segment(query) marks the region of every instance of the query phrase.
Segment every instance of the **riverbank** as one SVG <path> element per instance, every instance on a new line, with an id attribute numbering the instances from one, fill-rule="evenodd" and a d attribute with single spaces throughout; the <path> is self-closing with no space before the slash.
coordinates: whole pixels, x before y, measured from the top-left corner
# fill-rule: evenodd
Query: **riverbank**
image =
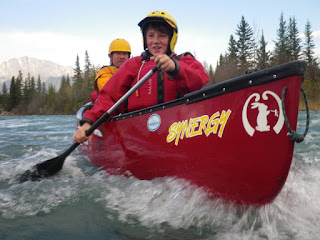
<path id="1" fill-rule="evenodd" d="M 0 116 L 11 116 L 16 115 L 10 112 L 5 111 L 0 108 Z"/>
<path id="2" fill-rule="evenodd" d="M 320 100 L 318 99 L 315 100 L 310 97 L 309 98 L 307 93 L 306 98 L 307 96 L 307 102 L 309 110 L 320 110 Z M 302 93 L 300 96 L 299 109 L 299 111 L 305 111 L 306 109 L 306 102 L 304 97 Z"/>

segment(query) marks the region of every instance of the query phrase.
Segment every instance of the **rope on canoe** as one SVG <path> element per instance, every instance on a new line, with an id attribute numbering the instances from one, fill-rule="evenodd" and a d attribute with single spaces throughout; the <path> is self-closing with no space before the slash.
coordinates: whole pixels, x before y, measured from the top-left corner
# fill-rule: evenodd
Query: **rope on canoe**
<path id="1" fill-rule="evenodd" d="M 301 91 L 303 94 L 305 102 L 307 118 L 306 121 L 306 128 L 303 134 L 300 134 L 295 131 L 293 131 L 288 120 L 285 110 L 285 105 L 284 101 L 287 88 L 288 87 L 284 87 L 282 93 L 282 108 L 286 125 L 289 131 L 288 135 L 289 135 L 291 141 L 294 141 L 298 143 L 302 142 L 307 133 L 309 129 L 310 116 L 309 112 L 309 108 L 307 99 L 306 94 L 303 88 L 301 88 Z"/>

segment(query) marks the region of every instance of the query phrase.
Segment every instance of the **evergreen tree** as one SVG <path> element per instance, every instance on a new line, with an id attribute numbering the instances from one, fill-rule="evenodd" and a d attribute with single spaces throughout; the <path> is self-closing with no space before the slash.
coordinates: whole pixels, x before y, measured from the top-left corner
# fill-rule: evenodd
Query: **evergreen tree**
<path id="1" fill-rule="evenodd" d="M 66 84 L 66 78 L 64 74 L 61 79 L 61 81 L 59 91 L 59 95 L 63 94 Z"/>
<path id="2" fill-rule="evenodd" d="M 8 103 L 7 102 L 8 106 L 8 111 L 10 111 L 18 105 L 17 92 L 16 88 L 17 88 L 16 80 L 14 76 L 13 76 L 11 80 L 10 87 Z"/>
<path id="3" fill-rule="evenodd" d="M 42 85 L 41 89 L 40 96 L 41 105 L 44 106 L 46 105 L 46 94 L 47 94 L 45 82 L 43 82 Z"/>
<path id="4" fill-rule="evenodd" d="M 37 80 L 36 87 L 36 93 L 39 97 L 41 93 L 42 85 L 40 75 L 39 73 Z"/>
<path id="5" fill-rule="evenodd" d="M 29 103 L 31 99 L 30 92 L 31 78 L 30 73 L 28 73 L 28 77 L 23 81 L 22 96 L 23 104 L 27 104 Z"/>
<path id="6" fill-rule="evenodd" d="M 48 90 L 48 94 L 46 96 L 46 102 L 48 109 L 49 113 L 51 114 L 55 114 L 57 110 L 56 108 L 59 106 L 56 106 L 56 92 L 55 87 L 51 84 L 49 84 Z"/>
<path id="7" fill-rule="evenodd" d="M 304 58 L 308 63 L 309 65 L 314 63 L 315 61 L 316 63 L 316 59 L 314 56 L 315 53 L 314 52 L 315 45 L 313 39 L 311 28 L 311 24 L 309 20 L 308 20 L 305 26 L 305 32 L 304 30 L 305 39 L 304 48 L 303 55 L 304 53 Z"/>
<path id="8" fill-rule="evenodd" d="M 209 80 L 210 78 L 209 82 L 210 84 L 214 84 L 215 83 L 214 74 L 213 68 L 211 64 L 210 64 L 208 72 Z"/>
<path id="9" fill-rule="evenodd" d="M 88 51 L 86 51 L 85 54 L 85 69 L 84 76 L 85 88 L 84 95 L 89 96 L 90 94 L 94 89 L 94 83 L 95 75 L 93 75 L 92 66 L 92 65 L 89 58 Z"/>
<path id="10" fill-rule="evenodd" d="M 43 101 L 38 93 L 38 85 L 39 83 L 37 81 L 37 87 L 36 84 L 35 78 L 36 77 L 32 76 L 30 78 L 28 90 L 29 97 L 28 102 L 24 102 L 20 107 L 24 107 L 23 108 L 22 112 L 25 114 L 40 114 L 43 106 Z"/>
<path id="11" fill-rule="evenodd" d="M 69 75 L 67 75 L 66 80 L 66 86 L 69 87 L 71 86 L 70 78 Z"/>
<path id="12" fill-rule="evenodd" d="M 280 20 L 279 28 L 277 31 L 277 40 L 275 43 L 274 55 L 273 62 L 274 65 L 278 65 L 287 62 L 289 58 L 288 59 L 289 53 L 288 40 L 288 36 L 286 22 L 284 19 L 284 15 L 285 14 L 281 13 Z"/>
<path id="13" fill-rule="evenodd" d="M 91 67 L 92 66 L 90 61 L 88 52 L 86 49 L 85 54 L 85 64 L 84 75 L 85 81 L 88 81 L 90 77 L 90 73 Z"/>
<path id="14" fill-rule="evenodd" d="M 64 107 L 64 106 L 68 100 L 66 96 L 65 87 L 66 89 L 66 77 L 63 75 L 61 79 L 60 87 L 58 93 L 58 101 L 57 106 L 58 104 L 58 109 L 60 109 L 60 111 L 65 108 Z"/>
<path id="15" fill-rule="evenodd" d="M 95 79 L 96 76 L 98 72 L 95 66 L 93 64 L 91 71 L 92 71 L 91 78 L 90 92 L 95 91 L 94 85 Z"/>
<path id="16" fill-rule="evenodd" d="M 237 47 L 237 42 L 234 38 L 233 35 L 230 35 L 228 46 L 228 58 L 236 61 L 237 59 L 238 48 Z"/>
<path id="17" fill-rule="evenodd" d="M 222 65 L 224 62 L 224 58 L 223 54 L 220 54 L 219 57 L 219 65 Z"/>
<path id="18" fill-rule="evenodd" d="M 79 56 L 77 55 L 76 61 L 75 64 L 73 80 L 73 88 L 75 96 L 75 98 L 77 98 L 81 96 L 84 88 L 83 80 L 82 76 L 82 72 L 80 66 Z"/>
<path id="19" fill-rule="evenodd" d="M 81 79 L 81 72 L 80 63 L 79 56 L 77 55 L 75 64 L 74 73 L 74 80 L 75 82 L 80 79 Z"/>
<path id="20" fill-rule="evenodd" d="M 263 30 L 262 33 L 261 38 L 259 42 L 259 46 L 257 52 L 257 69 L 260 70 L 268 68 L 270 65 L 270 51 L 266 51 L 267 43 L 265 40 Z"/>
<path id="21" fill-rule="evenodd" d="M 208 64 L 205 60 L 202 64 L 203 67 L 206 73 L 208 74 L 209 68 Z"/>
<path id="22" fill-rule="evenodd" d="M 42 85 L 42 90 L 41 91 L 43 95 L 46 95 L 47 94 L 45 82 L 43 82 Z"/>
<path id="23" fill-rule="evenodd" d="M 2 94 L 5 96 L 9 95 L 8 94 L 8 89 L 5 82 L 3 82 L 2 89 Z"/>
<path id="24" fill-rule="evenodd" d="M 63 107 L 63 112 L 66 114 L 72 114 L 74 113 L 72 105 L 73 105 L 72 98 L 72 88 L 70 84 L 70 79 L 69 75 L 66 76 L 65 85 L 65 89 L 64 89 L 66 101 Z"/>
<path id="25" fill-rule="evenodd" d="M 16 92 L 15 91 L 15 96 L 16 100 L 15 101 L 16 105 L 15 106 L 19 105 L 21 103 L 22 99 L 22 87 L 23 79 L 23 75 L 21 71 L 20 69 L 19 74 L 15 81 L 15 86 L 14 88 Z"/>
<path id="26" fill-rule="evenodd" d="M 233 35 L 230 35 L 228 46 L 228 50 L 225 57 L 223 57 L 223 61 L 221 61 L 221 66 L 220 64 L 217 70 L 216 68 L 215 77 L 215 82 L 217 82 L 239 75 L 242 70 L 239 69 L 241 69 L 241 65 L 238 59 L 238 54 L 239 54 L 237 41 L 235 40 Z M 224 72 L 226 73 L 221 73 Z"/>
<path id="27" fill-rule="evenodd" d="M 2 93 L 1 91 L 0 94 L 0 113 L 3 111 L 1 110 L 5 108 L 5 103 L 4 105 L 5 101 L 5 98 L 3 94 Z"/>
<path id="28" fill-rule="evenodd" d="M 8 111 L 8 103 L 7 105 L 8 99 L 8 90 L 5 82 L 3 82 L 2 88 L 2 92 L 0 101 L 1 105 L 0 108 L 1 106 L 4 110 Z"/>
<path id="29" fill-rule="evenodd" d="M 30 88 L 30 92 L 31 98 L 35 97 L 36 93 L 36 85 L 34 76 L 31 77 Z"/>
<path id="30" fill-rule="evenodd" d="M 248 24 L 245 19 L 243 15 L 240 22 L 237 27 L 236 34 L 238 37 L 237 45 L 238 53 L 238 59 L 242 70 L 246 70 L 252 68 L 254 65 L 254 61 L 255 41 L 253 35 L 253 31 L 249 24 Z"/>
<path id="31" fill-rule="evenodd" d="M 289 60 L 291 61 L 300 59 L 301 53 L 301 40 L 299 37 L 299 32 L 297 26 L 296 18 L 294 17 L 289 19 L 289 36 L 288 34 Z"/>

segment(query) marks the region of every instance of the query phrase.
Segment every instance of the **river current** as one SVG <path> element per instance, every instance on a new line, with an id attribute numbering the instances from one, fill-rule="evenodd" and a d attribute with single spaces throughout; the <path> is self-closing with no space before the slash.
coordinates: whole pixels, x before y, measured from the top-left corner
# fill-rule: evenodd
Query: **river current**
<path id="1" fill-rule="evenodd" d="M 63 169 L 54 177 L 35 182 L 28 181 L 21 184 L 16 181 L 16 176 L 38 163 L 59 155 L 72 144 L 72 136 L 75 131 L 76 116 L 12 116 L 0 117 L 0 240 L 18 240 L 44 239 L 48 240 L 67 239 L 188 239 L 249 240 L 276 239 L 314 240 L 320 237 L 320 111 L 311 111 L 311 117 L 309 133 L 303 142 L 295 145 L 293 163 L 286 184 L 276 199 L 270 204 L 260 207 L 239 206 L 216 199 L 209 198 L 206 192 L 182 180 L 171 178 L 162 178 L 149 181 L 139 180 L 133 177 L 111 176 L 93 166 L 90 162 L 75 151 L 66 159 Z M 305 112 L 299 112 L 298 132 L 304 132 L 306 120 Z"/>

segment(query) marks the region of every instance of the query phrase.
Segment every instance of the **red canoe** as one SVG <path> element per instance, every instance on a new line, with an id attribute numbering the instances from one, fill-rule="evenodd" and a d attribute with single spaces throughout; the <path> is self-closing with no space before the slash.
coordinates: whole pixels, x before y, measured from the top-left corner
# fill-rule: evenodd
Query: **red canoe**
<path id="1" fill-rule="evenodd" d="M 293 131 L 296 129 L 300 91 L 301 85 L 306 68 L 306 63 L 301 61 L 295 61 L 289 63 L 245 75 L 204 88 L 174 101 L 111 118 L 100 126 L 94 133 L 93 141 L 86 144 L 81 145 L 82 152 L 88 157 L 93 164 L 104 169 L 111 174 L 117 174 L 132 175 L 140 179 L 151 179 L 159 177 L 170 176 L 186 179 L 192 183 L 205 188 L 216 196 L 241 203 L 259 205 L 271 202 L 278 194 L 285 183 L 293 157 L 294 143 L 288 136 L 288 129 L 285 119 L 287 119 Z M 84 106 L 78 113 L 79 118 L 88 106 Z M 284 112 L 281 104 L 284 103 Z"/>

